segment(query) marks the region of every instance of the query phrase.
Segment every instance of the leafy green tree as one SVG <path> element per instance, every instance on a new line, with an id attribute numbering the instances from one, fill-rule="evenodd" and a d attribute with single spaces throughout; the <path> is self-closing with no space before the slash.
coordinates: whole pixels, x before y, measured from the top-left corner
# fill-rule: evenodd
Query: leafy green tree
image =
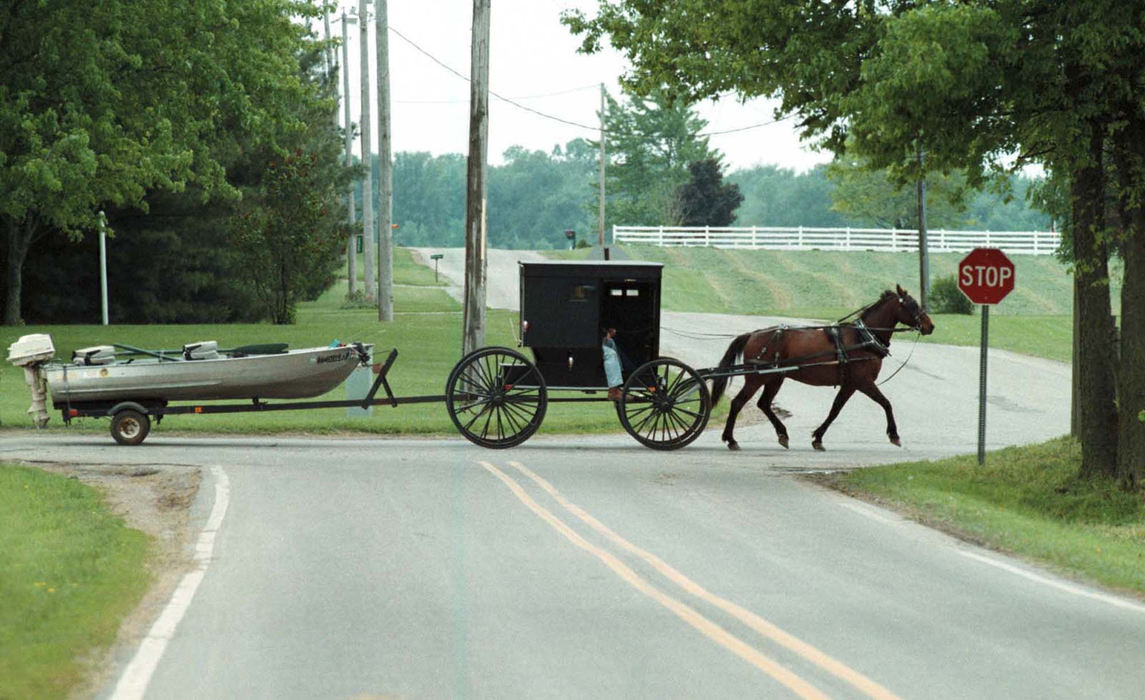
<path id="1" fill-rule="evenodd" d="M 691 179 L 679 188 L 677 198 L 681 215 L 681 226 L 728 226 L 737 219 L 735 212 L 744 198 L 736 184 L 723 182 L 723 174 L 719 161 L 714 157 L 688 164 Z"/>
<path id="2" fill-rule="evenodd" d="M 322 161 L 317 153 L 300 151 L 268 164 L 260 188 L 248 190 L 238 217 L 233 222 L 233 240 L 249 268 L 247 279 L 266 314 L 276 324 L 293 323 L 297 301 L 315 297 L 331 283 L 349 228 L 336 204 L 343 190 L 336 188 L 337 180 L 322 175 Z"/>
<path id="3" fill-rule="evenodd" d="M 1145 426 L 1134 419 L 1145 400 L 1145 148 L 1145 11 L 1140 1 L 1104 0 L 1067 4 L 1052 0 L 983 0 L 958 3 L 919 3 L 912 0 L 794 4 L 780 0 L 721 3 L 691 0 L 651 3 L 640 0 L 603 1 L 594 19 L 574 11 L 564 21 L 584 38 L 584 50 L 596 50 L 604 36 L 634 64 L 628 82 L 647 93 L 666 85 L 692 100 L 731 90 L 743 97 L 780 96 L 782 113 L 796 115 L 805 136 L 841 154 L 849 141 L 860 154 L 904 183 L 921 176 L 916 152 L 925 150 L 927 170 L 944 172 L 962 168 L 975 186 L 991 171 L 1038 161 L 1068 181 L 1075 274 L 1078 353 L 1075 359 L 1083 475 L 1116 474 L 1128 488 L 1145 480 Z M 1108 254 L 1118 246 L 1125 260 L 1119 368 L 1115 366 L 1109 335 Z M 1117 224 L 1106 217 L 1109 193 L 1116 199 Z M 1121 403 L 1113 402 L 1115 375 Z M 1014 164 L 1002 160 L 1017 152 Z"/>
<path id="4" fill-rule="evenodd" d="M 23 268 L 30 249 L 54 231 L 78 238 L 95 227 L 97 209 L 145 208 L 149 191 L 176 191 L 195 184 L 204 197 L 237 198 L 238 190 L 227 181 L 224 163 L 246 144 L 272 143 L 279 119 L 288 107 L 308 98 L 312 90 L 299 77 L 296 51 L 305 40 L 305 29 L 291 17 L 315 14 L 317 8 L 300 0 L 271 0 L 259 3 L 228 3 L 223 0 L 146 0 L 99 3 L 60 0 L 56 2 L 9 2 L 0 9 L 0 234 L 5 238 L 5 324 L 21 322 Z"/>
<path id="5" fill-rule="evenodd" d="M 840 213 L 832 209 L 831 194 L 835 186 L 826 176 L 827 166 L 819 165 L 800 175 L 791 170 L 772 165 L 765 165 L 730 173 L 727 178 L 729 182 L 737 183 L 745 199 L 738 210 L 737 219 L 742 225 L 778 226 L 839 227 L 855 223 Z"/>
<path id="6" fill-rule="evenodd" d="M 606 169 L 607 216 L 611 222 L 630 225 L 678 225 L 682 219 L 676 192 L 689 178 L 688 163 L 715 158 L 719 163 L 720 155 L 709 146 L 707 138 L 698 135 L 707 124 L 686 102 L 671 99 L 667 92 L 655 89 L 645 98 L 629 93 L 625 105 L 606 94 L 605 125 L 606 154 L 609 160 Z"/>
<path id="7" fill-rule="evenodd" d="M 839 158 L 828 166 L 827 175 L 835 186 L 831 194 L 832 208 L 864 226 L 904 229 L 918 229 L 918 192 L 916 183 L 905 184 L 896 180 L 885 170 L 873 169 L 859 159 Z M 966 187 L 965 178 L 958 175 L 931 174 L 926 181 L 926 219 L 929 228 L 955 228 L 964 221 Z"/>

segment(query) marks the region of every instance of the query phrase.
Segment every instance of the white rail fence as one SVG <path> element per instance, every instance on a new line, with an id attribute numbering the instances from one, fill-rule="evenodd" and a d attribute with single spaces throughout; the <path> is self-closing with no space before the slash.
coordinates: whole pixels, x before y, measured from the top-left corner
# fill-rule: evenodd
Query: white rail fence
<path id="1" fill-rule="evenodd" d="M 650 244 L 661 246 L 680 246 L 788 250 L 824 250 L 910 252 L 918 250 L 918 230 L 892 229 L 782 227 L 675 227 L 613 226 L 612 243 Z M 955 231 L 938 229 L 928 231 L 928 248 L 930 252 L 967 252 L 978 247 L 991 247 L 1015 254 L 1046 255 L 1055 253 L 1062 239 L 1058 232 L 1026 231 Z"/>

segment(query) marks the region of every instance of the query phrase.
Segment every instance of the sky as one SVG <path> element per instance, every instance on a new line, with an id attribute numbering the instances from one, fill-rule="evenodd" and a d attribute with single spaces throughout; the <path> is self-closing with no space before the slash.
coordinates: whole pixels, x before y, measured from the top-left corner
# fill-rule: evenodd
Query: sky
<path id="1" fill-rule="evenodd" d="M 620 94 L 618 79 L 628 67 L 624 57 L 609 48 L 597 55 L 578 54 L 579 41 L 558 20 L 565 9 L 578 8 L 591 15 L 598 4 L 593 0 L 491 0 L 489 90 L 536 112 L 526 110 L 489 95 L 489 163 L 502 164 L 504 150 L 515 145 L 547 152 L 576 138 L 599 139 L 600 84 L 616 99 Z M 469 76 L 472 0 L 392 0 L 388 1 L 392 151 L 425 151 L 435 155 L 468 152 L 469 82 L 461 76 Z M 701 116 L 709 122 L 704 132 L 739 130 L 728 134 L 713 134 L 708 143 L 723 154 L 728 172 L 760 165 L 777 165 L 800 173 L 831 158 L 801 144 L 789 121 L 774 122 L 772 102 L 758 99 L 741 105 L 733 97 L 696 106 Z M 359 29 L 356 23 L 347 23 L 352 121 L 360 121 L 360 84 Z M 372 117 L 376 125 L 376 68 L 371 60 Z M 331 17 L 331 32 L 341 37 L 341 15 Z M 370 4 L 371 59 L 373 55 L 373 3 Z M 343 0 L 343 7 L 357 9 L 357 1 Z M 372 130 L 376 153 L 378 129 Z M 570 125 L 534 112 L 574 123 Z"/>

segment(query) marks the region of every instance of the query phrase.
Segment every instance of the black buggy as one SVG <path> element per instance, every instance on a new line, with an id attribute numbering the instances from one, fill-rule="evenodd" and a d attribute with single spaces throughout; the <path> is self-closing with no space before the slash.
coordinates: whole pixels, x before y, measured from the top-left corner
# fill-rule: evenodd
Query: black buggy
<path id="1" fill-rule="evenodd" d="M 520 262 L 520 345 L 532 349 L 532 360 L 517 350 L 491 346 L 470 353 L 457 364 L 448 378 L 445 399 L 450 417 L 460 432 L 471 442 L 489 448 L 508 448 L 525 442 L 541 425 L 549 402 L 609 402 L 601 346 L 606 328 L 618 329 L 614 339 L 623 361 L 625 382 L 615 407 L 622 426 L 639 442 L 654 449 L 671 450 L 690 444 L 704 429 L 711 411 L 710 393 L 700 373 L 680 361 L 659 356 L 661 264 L 629 261 Z"/>

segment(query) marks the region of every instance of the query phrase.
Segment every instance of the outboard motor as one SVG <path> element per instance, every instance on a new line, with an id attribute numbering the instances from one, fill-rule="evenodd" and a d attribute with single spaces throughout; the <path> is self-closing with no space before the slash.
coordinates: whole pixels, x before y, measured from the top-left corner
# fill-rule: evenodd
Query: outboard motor
<path id="1" fill-rule="evenodd" d="M 39 428 L 45 427 L 50 417 L 46 409 L 47 387 L 43 366 L 54 358 L 55 353 L 52 341 L 49 334 L 33 334 L 23 336 L 9 346 L 8 362 L 24 368 L 26 382 L 31 389 L 32 403 L 27 412 L 32 416 L 34 424 Z"/>

